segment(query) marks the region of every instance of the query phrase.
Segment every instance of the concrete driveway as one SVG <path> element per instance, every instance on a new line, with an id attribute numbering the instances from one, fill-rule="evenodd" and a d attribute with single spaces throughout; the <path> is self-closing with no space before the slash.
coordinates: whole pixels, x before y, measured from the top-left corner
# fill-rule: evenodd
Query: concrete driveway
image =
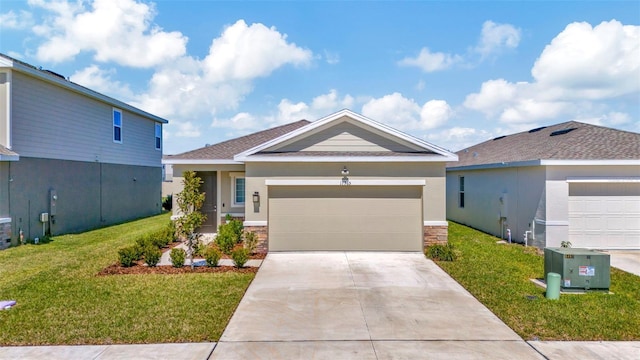
<path id="1" fill-rule="evenodd" d="M 269 253 L 213 352 L 211 359 L 352 359 L 414 359 L 419 358 L 442 359 L 543 359 L 540 355 L 448 275 L 420 253 L 326 252 L 304 253 Z"/>
<path id="2" fill-rule="evenodd" d="M 608 250 L 603 252 L 610 254 L 610 265 L 617 268 L 630 273 L 640 276 L 640 250 Z"/>

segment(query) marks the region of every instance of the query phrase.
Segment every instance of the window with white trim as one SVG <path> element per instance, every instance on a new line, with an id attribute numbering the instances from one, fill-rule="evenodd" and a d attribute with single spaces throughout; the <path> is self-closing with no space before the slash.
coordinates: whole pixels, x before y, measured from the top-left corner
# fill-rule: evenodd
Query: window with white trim
<path id="1" fill-rule="evenodd" d="M 161 124 L 157 123 L 155 123 L 155 149 L 157 150 L 161 150 L 162 138 L 162 128 Z"/>
<path id="2" fill-rule="evenodd" d="M 465 178 L 464 176 L 459 176 L 459 195 L 458 200 L 459 200 L 458 204 L 460 208 L 464 208 L 465 206 L 465 192 L 464 188 Z"/>
<path id="3" fill-rule="evenodd" d="M 232 194 L 231 193 L 232 201 L 232 207 L 241 207 L 245 205 L 245 180 L 244 173 L 230 173 L 231 178 L 231 182 Z"/>
<path id="4" fill-rule="evenodd" d="M 118 143 L 122 143 L 122 124 L 123 120 L 122 111 L 114 108 L 113 111 L 113 142 Z"/>

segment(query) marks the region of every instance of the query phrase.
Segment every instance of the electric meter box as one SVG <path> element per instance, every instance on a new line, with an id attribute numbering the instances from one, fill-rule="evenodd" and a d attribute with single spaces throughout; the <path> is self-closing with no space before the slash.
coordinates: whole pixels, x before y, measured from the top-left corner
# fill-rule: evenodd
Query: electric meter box
<path id="1" fill-rule="evenodd" d="M 581 248 L 544 248 L 544 274 L 546 279 L 547 274 L 551 272 L 560 274 L 561 278 L 561 288 L 566 291 L 589 290 L 608 290 L 610 286 L 610 255 L 599 251 Z"/>

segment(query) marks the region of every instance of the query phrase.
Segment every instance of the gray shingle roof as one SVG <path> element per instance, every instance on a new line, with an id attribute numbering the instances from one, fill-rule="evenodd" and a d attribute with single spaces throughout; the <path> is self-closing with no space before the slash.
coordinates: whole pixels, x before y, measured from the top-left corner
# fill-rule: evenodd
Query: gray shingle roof
<path id="1" fill-rule="evenodd" d="M 310 123 L 306 119 L 272 128 L 222 142 L 179 154 L 165 156 L 165 159 L 176 160 L 233 160 L 234 155 L 240 153 L 293 131 Z"/>
<path id="2" fill-rule="evenodd" d="M 640 160 L 640 134 L 587 124 L 575 121 L 570 121 L 564 123 L 535 129 L 486 141 L 457 152 L 460 161 L 448 163 L 447 167 L 454 167 L 500 163 L 541 160 Z"/>

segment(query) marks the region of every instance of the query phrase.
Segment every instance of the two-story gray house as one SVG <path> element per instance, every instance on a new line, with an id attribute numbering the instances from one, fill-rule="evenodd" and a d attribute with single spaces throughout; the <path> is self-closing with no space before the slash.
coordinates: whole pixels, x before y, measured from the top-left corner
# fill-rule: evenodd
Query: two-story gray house
<path id="1" fill-rule="evenodd" d="M 55 73 L 37 68 L 0 53 L 0 248 L 7 247 L 11 241 L 19 241 L 21 232 L 25 240 L 48 234 L 53 235 L 81 231 L 159 213 L 161 209 L 162 151 L 162 126 L 166 120 L 74 83 Z"/>

